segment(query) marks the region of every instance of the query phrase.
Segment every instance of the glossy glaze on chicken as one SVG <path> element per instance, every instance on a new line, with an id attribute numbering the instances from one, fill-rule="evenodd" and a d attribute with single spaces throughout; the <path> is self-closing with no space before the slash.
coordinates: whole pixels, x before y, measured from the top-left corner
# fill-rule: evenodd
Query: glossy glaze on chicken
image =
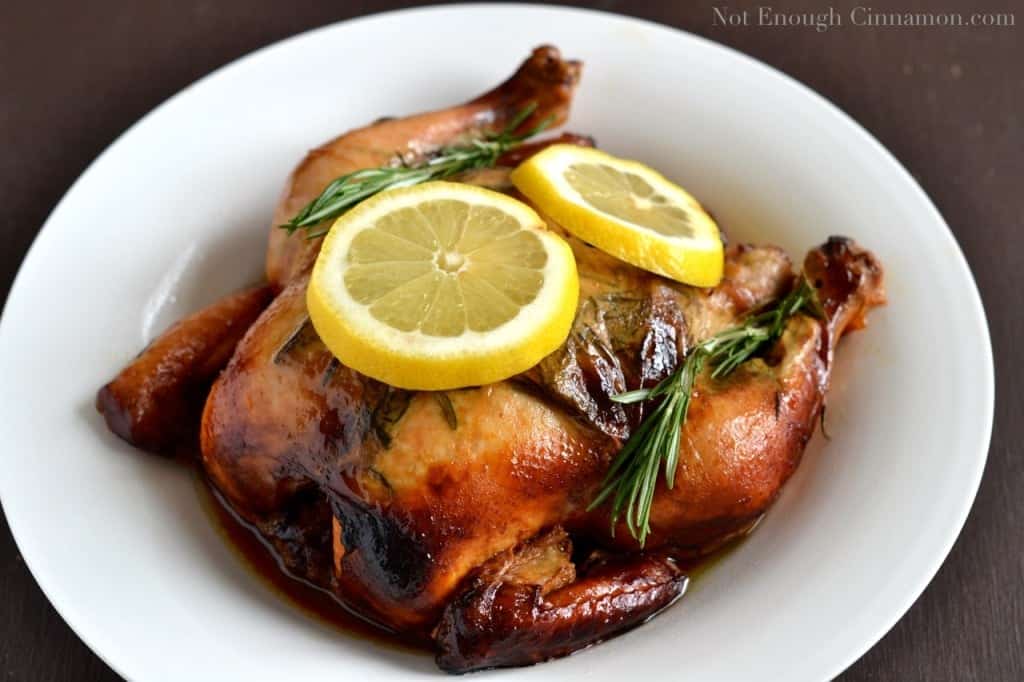
<path id="1" fill-rule="evenodd" d="M 259 530 L 290 575 L 329 590 L 344 605 L 391 631 L 433 642 L 441 668 L 454 672 L 531 663 L 569 653 L 641 623 L 683 595 L 688 579 L 678 560 L 706 553 L 748 530 L 766 510 L 796 467 L 824 405 L 835 346 L 845 331 L 862 326 L 868 309 L 884 301 L 881 266 L 873 256 L 848 239 L 832 238 L 806 255 L 803 268 L 825 309 L 824 319 L 795 315 L 776 346 L 720 382 L 701 376 L 683 432 L 680 462 L 672 490 L 659 483 L 646 546 L 641 550 L 624 527 L 611 537 L 607 509 L 586 510 L 614 456 L 642 417 L 638 407 L 614 404 L 611 395 L 654 383 L 671 373 L 692 346 L 789 292 L 797 276 L 787 254 L 771 246 L 732 245 L 727 249 L 725 280 L 709 291 L 681 285 L 632 267 L 566 235 L 578 260 L 581 292 L 576 322 L 564 346 L 524 374 L 497 384 L 440 393 L 404 391 L 381 384 L 341 365 L 318 339 L 306 313 L 304 289 L 319 244 L 272 227 L 267 258 L 268 286 L 234 296 L 180 323 L 147 349 L 99 394 L 98 405 L 115 433 L 143 448 L 166 451 L 189 434 L 192 405 L 201 405 L 201 463 L 206 475 L 238 516 Z M 378 121 L 313 150 L 294 171 L 272 222 L 282 224 L 340 174 L 391 163 L 397 150 L 412 157 L 499 128 L 531 101 L 540 104 L 524 127 L 550 116 L 564 122 L 581 68 L 547 46 L 536 50 L 508 82 L 465 105 L 413 117 Z M 495 168 L 459 179 L 509 192 L 507 169 L 539 147 L 530 145 L 514 151 Z M 589 138 L 568 136 L 561 140 L 591 145 Z"/>

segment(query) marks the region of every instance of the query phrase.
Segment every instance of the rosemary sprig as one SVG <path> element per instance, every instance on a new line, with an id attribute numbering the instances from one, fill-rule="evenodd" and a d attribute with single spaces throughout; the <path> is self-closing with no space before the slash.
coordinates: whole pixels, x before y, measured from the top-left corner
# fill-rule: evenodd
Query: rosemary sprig
<path id="1" fill-rule="evenodd" d="M 384 167 L 364 169 L 339 177 L 330 183 L 317 198 L 313 200 L 288 221 L 280 226 L 291 234 L 304 227 L 310 240 L 322 236 L 330 229 L 321 225 L 325 221 L 338 217 L 362 201 L 382 191 L 414 185 L 433 180 L 441 180 L 467 170 L 492 167 L 502 154 L 546 129 L 553 118 L 547 118 L 525 133 L 515 134 L 516 129 L 537 109 L 537 102 L 532 102 L 521 110 L 500 133 L 492 134 L 463 145 L 443 147 L 421 164 L 408 165 L 400 153 L 396 157 L 396 164 Z"/>
<path id="2" fill-rule="evenodd" d="M 723 378 L 781 336 L 789 318 L 800 311 L 819 317 L 820 311 L 813 287 L 802 276 L 798 285 L 773 308 L 749 316 L 736 326 L 727 329 L 703 341 L 693 348 L 676 371 L 652 388 L 629 391 L 612 397 L 615 402 L 628 404 L 662 398 L 641 423 L 614 460 L 602 483 L 602 488 L 587 509 L 596 509 L 608 499 L 611 503 L 611 527 L 613 535 L 619 519 L 623 517 L 632 535 L 643 546 L 650 531 L 649 520 L 659 472 L 663 462 L 666 486 L 673 488 L 679 456 L 681 430 L 687 416 L 695 381 L 706 365 L 711 367 L 711 378 Z"/>

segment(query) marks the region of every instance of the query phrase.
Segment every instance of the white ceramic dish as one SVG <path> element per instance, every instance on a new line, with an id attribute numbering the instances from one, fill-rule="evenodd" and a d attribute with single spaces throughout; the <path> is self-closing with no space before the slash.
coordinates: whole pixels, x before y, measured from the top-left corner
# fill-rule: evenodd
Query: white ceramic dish
<path id="1" fill-rule="evenodd" d="M 380 116 L 445 105 L 473 95 L 507 75 L 532 46 L 548 41 L 587 64 L 570 129 L 594 134 L 612 152 L 643 159 L 693 191 L 736 238 L 781 244 L 797 257 L 830 234 L 850 235 L 877 252 L 887 268 L 890 305 L 874 315 L 868 332 L 851 336 L 840 350 L 828 417 L 831 442 L 815 437 L 799 470 L 756 533 L 701 580 L 683 601 L 642 628 L 574 657 L 527 669 L 485 673 L 486 678 L 538 680 L 739 679 L 821 680 L 838 674 L 882 636 L 917 598 L 945 557 L 965 520 L 984 468 L 993 414 L 993 368 L 985 318 L 972 276 L 945 223 L 916 183 L 876 141 L 834 107 L 794 81 L 742 55 L 686 33 L 607 14 L 541 7 L 473 6 L 406 11 L 329 26 L 259 51 L 198 82 L 148 115 L 101 155 L 60 202 L 29 252 L 6 306 L 0 330 L 2 445 L 0 496 L 24 559 L 56 608 L 87 644 L 120 673 L 137 681 L 390 679 L 440 676 L 429 657 L 391 650 L 329 629 L 284 603 L 244 568 L 211 526 L 186 469 L 130 449 L 107 432 L 91 404 L 96 389 L 170 321 L 259 276 L 268 218 L 285 176 L 306 149 L 344 130 Z"/>

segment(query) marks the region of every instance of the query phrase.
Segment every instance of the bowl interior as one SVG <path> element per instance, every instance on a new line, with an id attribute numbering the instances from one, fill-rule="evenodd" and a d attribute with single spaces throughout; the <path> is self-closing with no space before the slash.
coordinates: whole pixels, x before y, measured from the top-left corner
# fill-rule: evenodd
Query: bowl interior
<path id="1" fill-rule="evenodd" d="M 400 12 L 329 27 L 260 51 L 188 88 L 133 127 L 88 170 L 55 210 L 30 253 L 7 304 L 0 333 L 0 371 L 11 386 L 0 395 L 7 439 L 0 476 L 3 504 L 23 554 L 51 601 L 88 644 L 122 674 L 140 680 L 229 678 L 326 680 L 352 674 L 383 679 L 439 675 L 429 658 L 340 634 L 294 610 L 249 573 L 225 545 L 198 502 L 192 474 L 170 463 L 135 452 L 106 432 L 91 403 L 96 389 L 169 322 L 260 276 L 269 215 L 287 173 L 308 147 L 382 115 L 417 111 L 463 100 L 504 78 L 532 46 L 549 41 L 586 65 L 569 129 L 594 135 L 606 150 L 645 161 L 689 189 L 711 210 L 733 240 L 780 244 L 796 259 L 832 234 L 847 235 L 875 251 L 886 266 L 890 305 L 875 313 L 867 330 L 847 338 L 839 349 L 826 422 L 831 439 L 815 436 L 796 475 L 753 536 L 698 580 L 684 600 L 646 626 L 578 656 L 525 670 L 487 673 L 495 677 L 619 679 L 639 673 L 673 673 L 697 680 L 749 678 L 822 679 L 838 673 L 890 628 L 930 580 L 963 523 L 983 468 L 993 408 L 991 354 L 980 302 L 969 272 L 943 221 L 911 178 L 876 142 L 823 100 L 759 63 L 693 36 L 612 15 L 558 9 L 478 6 Z"/>

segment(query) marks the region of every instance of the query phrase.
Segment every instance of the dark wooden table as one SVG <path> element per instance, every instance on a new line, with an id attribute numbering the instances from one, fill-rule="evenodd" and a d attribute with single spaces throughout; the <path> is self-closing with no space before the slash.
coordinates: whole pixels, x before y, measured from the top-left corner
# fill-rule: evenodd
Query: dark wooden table
<path id="1" fill-rule="evenodd" d="M 750 10 L 750 26 L 724 26 L 713 8 L 739 10 L 743 3 L 663 1 L 646 3 L 608 0 L 582 4 L 650 19 L 691 31 L 741 50 L 801 80 L 851 114 L 899 158 L 928 192 L 953 229 L 974 271 L 985 302 L 996 355 L 997 387 L 995 427 L 986 474 L 965 530 L 935 580 L 908 614 L 876 647 L 842 676 L 843 680 L 922 680 L 991 681 L 1024 679 L 1024 457 L 1024 365 L 1011 354 L 1024 337 L 1024 27 L 878 28 L 851 26 L 849 11 L 859 3 L 833 3 L 844 24 L 819 33 L 815 28 L 758 26 L 756 6 Z M 185 85 L 247 52 L 309 28 L 409 3 L 223 0 L 48 2 L 44 0 L 4 0 L 0 15 L 0 300 L 4 300 L 26 249 L 56 202 L 88 164 L 129 125 Z M 32 580 L 3 522 L 0 534 L 0 668 L 4 680 L 93 682 L 119 679 L 63 623 Z M 983 3 L 960 2 L 959 12 L 1015 12 L 1013 1 L 994 0 Z M 820 3 L 782 0 L 770 4 L 786 14 L 821 9 Z M 895 9 L 901 12 L 936 12 L 932 2 L 901 0 Z M 1016 23 L 1024 23 L 1024 6 L 1016 4 Z"/>

